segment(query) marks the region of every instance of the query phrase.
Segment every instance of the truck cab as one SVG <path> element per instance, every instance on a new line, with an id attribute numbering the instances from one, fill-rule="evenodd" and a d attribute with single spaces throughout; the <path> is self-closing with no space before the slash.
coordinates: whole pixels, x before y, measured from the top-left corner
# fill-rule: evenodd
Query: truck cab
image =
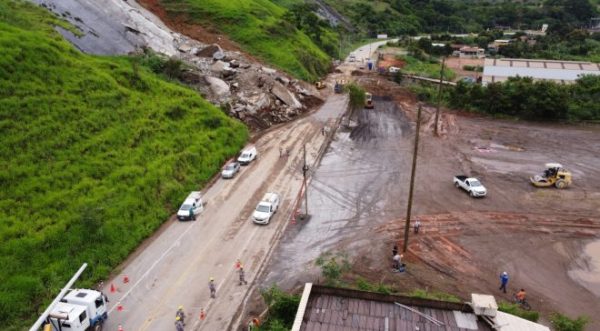
<path id="1" fill-rule="evenodd" d="M 88 289 L 76 289 L 69 292 L 54 308 L 49 317 L 50 323 L 54 331 L 76 331 L 101 330 L 102 325 L 108 316 L 105 298 L 101 292 Z"/>
<path id="2" fill-rule="evenodd" d="M 278 208 L 280 200 L 278 194 L 273 192 L 265 194 L 261 200 L 257 205 L 255 210 L 252 216 L 253 222 L 259 224 L 269 224 L 271 218 Z"/>

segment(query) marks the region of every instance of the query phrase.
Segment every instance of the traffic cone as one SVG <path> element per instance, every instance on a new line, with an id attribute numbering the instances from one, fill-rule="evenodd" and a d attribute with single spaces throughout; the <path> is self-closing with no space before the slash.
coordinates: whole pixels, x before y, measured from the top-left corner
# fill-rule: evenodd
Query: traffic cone
<path id="1" fill-rule="evenodd" d="M 206 317 L 206 315 L 203 308 L 201 308 L 199 317 L 201 321 L 202 320 L 203 321 Z"/>
<path id="2" fill-rule="evenodd" d="M 119 303 L 117 307 L 117 311 L 122 312 L 123 310 L 123 306 Z"/>
<path id="3" fill-rule="evenodd" d="M 116 288 L 113 283 L 111 283 L 110 290 L 111 293 L 115 293 L 116 292 Z"/>
<path id="4" fill-rule="evenodd" d="M 122 326 L 122 325 L 119 324 L 118 327 L 118 331 L 124 331 L 124 330 Z"/>
<path id="5" fill-rule="evenodd" d="M 241 265 L 241 261 L 238 259 L 235 264 L 235 268 L 238 269 L 239 269 Z"/>
<path id="6" fill-rule="evenodd" d="M 127 275 L 126 274 L 123 278 L 123 283 L 126 284 L 129 282 L 129 279 Z"/>

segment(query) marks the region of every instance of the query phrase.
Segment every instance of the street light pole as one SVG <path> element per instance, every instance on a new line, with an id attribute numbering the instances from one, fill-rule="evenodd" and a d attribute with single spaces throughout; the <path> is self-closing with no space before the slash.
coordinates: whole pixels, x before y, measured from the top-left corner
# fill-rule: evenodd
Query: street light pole
<path id="1" fill-rule="evenodd" d="M 414 148 L 411 173 L 409 193 L 408 200 L 407 213 L 404 232 L 404 237 L 403 252 L 406 252 L 408 248 L 408 243 L 410 227 L 411 213 L 413 198 L 414 182 L 417 163 L 417 158 L 419 138 L 421 118 L 421 105 L 419 105 L 417 113 L 416 130 Z"/>
<path id="2" fill-rule="evenodd" d="M 304 190 L 305 190 L 304 194 L 305 200 L 305 217 L 308 218 L 308 193 L 307 178 L 308 168 L 309 170 L 306 160 L 306 144 L 304 144 L 304 159 L 303 172 Z"/>
<path id="3" fill-rule="evenodd" d="M 437 136 L 439 136 L 438 130 L 439 122 L 440 105 L 441 101 L 441 95 L 443 79 L 443 72 L 445 65 L 445 57 L 442 58 L 442 63 L 440 73 L 440 78 L 439 82 L 438 95 L 437 106 L 435 115 L 434 134 Z"/>

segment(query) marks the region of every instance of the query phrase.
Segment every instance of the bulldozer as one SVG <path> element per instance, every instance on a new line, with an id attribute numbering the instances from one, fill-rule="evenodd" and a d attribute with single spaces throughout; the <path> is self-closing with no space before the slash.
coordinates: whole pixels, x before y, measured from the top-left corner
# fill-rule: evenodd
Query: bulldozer
<path id="1" fill-rule="evenodd" d="M 325 83 L 321 81 L 317 81 L 315 84 L 315 86 L 318 90 L 323 89 L 327 86 L 326 85 Z"/>
<path id="2" fill-rule="evenodd" d="M 557 163 L 548 163 L 545 165 L 546 169 L 541 175 L 536 175 L 530 178 L 532 184 L 537 187 L 549 187 L 554 186 L 559 189 L 564 189 L 572 183 L 572 176 L 571 172 L 565 169 L 561 164 Z"/>

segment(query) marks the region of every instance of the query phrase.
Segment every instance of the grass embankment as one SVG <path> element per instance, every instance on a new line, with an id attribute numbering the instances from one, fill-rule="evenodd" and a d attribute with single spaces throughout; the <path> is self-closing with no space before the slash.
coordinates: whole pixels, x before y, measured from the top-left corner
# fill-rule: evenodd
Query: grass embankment
<path id="1" fill-rule="evenodd" d="M 290 22 L 285 19 L 286 9 L 268 0 L 162 0 L 161 3 L 170 15 L 176 16 L 187 17 L 192 23 L 212 26 L 227 34 L 230 38 L 241 44 L 249 53 L 280 69 L 284 70 L 297 77 L 306 80 L 314 80 L 326 73 L 330 66 L 330 58 L 319 47 L 315 45 L 307 35 L 300 31 Z"/>
<path id="2" fill-rule="evenodd" d="M 404 73 L 427 77 L 430 78 L 439 79 L 440 77 L 441 63 L 436 59 L 429 60 L 425 61 L 420 60 L 412 56 L 408 55 L 403 55 L 396 57 L 400 60 L 405 62 L 405 66 L 401 68 L 403 73 Z M 456 74 L 451 70 L 445 67 L 443 74 L 443 79 L 449 81 L 455 80 Z"/>
<path id="3" fill-rule="evenodd" d="M 89 56 L 80 53 L 53 30 L 52 25 L 64 25 L 43 9 L 27 3 L 2 0 L 0 4 L 0 144 L 0 268 L 0 324 L 3 330 L 19 330 L 39 314 L 84 261 L 90 264 L 77 286 L 88 286 L 109 274 L 142 240 L 150 235 L 172 214 L 189 191 L 207 182 L 225 160 L 236 153 L 248 137 L 247 129 L 199 97 L 196 92 L 158 77 L 131 58 Z"/>

